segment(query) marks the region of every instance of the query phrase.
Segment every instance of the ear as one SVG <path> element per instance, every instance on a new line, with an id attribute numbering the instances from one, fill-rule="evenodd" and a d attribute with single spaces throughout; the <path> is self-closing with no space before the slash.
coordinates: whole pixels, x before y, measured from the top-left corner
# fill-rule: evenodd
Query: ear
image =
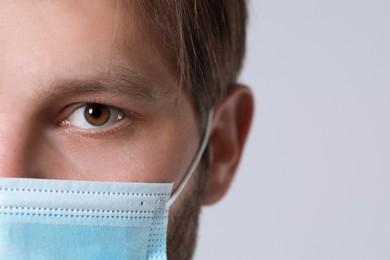
<path id="1" fill-rule="evenodd" d="M 241 85 L 234 85 L 230 87 L 228 92 L 222 101 L 214 111 L 213 123 L 209 143 L 210 167 L 209 179 L 206 188 L 203 204 L 207 205 L 212 204 L 220 200 L 227 191 L 235 174 L 244 146 L 251 123 L 253 114 L 254 104 L 253 95 L 249 88 Z"/>

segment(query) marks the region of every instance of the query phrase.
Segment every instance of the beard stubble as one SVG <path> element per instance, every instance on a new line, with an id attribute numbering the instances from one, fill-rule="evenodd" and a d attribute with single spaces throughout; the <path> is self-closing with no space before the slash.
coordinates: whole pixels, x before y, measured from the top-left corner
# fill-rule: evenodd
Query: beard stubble
<path id="1" fill-rule="evenodd" d="M 206 151 L 197 170 L 193 175 L 187 187 L 178 199 L 177 203 L 178 205 L 168 212 L 170 215 L 168 225 L 167 248 L 167 255 L 169 260 L 188 260 L 192 259 L 196 244 L 197 233 L 200 213 L 206 186 L 208 179 L 208 161 L 203 159 L 208 157 Z"/>

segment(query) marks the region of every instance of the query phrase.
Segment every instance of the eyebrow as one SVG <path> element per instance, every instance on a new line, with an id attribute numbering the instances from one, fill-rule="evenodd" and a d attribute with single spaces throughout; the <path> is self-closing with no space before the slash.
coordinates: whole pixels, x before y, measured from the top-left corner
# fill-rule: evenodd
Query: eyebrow
<path id="1" fill-rule="evenodd" d="M 136 100 L 149 103 L 156 102 L 167 96 L 171 91 L 172 87 L 160 85 L 124 66 L 117 66 L 117 67 L 108 72 L 98 72 L 93 75 L 87 75 L 80 77 L 56 80 L 50 82 L 48 87 L 43 88 L 38 95 L 39 99 L 43 97 L 50 99 L 54 99 L 60 96 L 67 96 L 91 93 L 105 93 L 113 95 L 124 95 L 134 100 Z"/>

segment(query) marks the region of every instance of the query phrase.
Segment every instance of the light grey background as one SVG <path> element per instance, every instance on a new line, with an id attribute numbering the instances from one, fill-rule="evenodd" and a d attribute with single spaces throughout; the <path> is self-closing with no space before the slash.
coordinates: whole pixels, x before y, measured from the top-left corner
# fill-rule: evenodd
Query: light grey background
<path id="1" fill-rule="evenodd" d="M 250 4 L 250 18 L 247 57 L 241 80 L 251 86 L 255 94 L 257 106 L 253 128 L 238 174 L 232 187 L 225 199 L 218 204 L 204 208 L 195 260 L 219 259 L 228 260 L 266 259 L 328 259 L 390 259 L 390 35 L 390 0 L 324 0 L 320 1 L 308 0 L 253 0 Z"/>

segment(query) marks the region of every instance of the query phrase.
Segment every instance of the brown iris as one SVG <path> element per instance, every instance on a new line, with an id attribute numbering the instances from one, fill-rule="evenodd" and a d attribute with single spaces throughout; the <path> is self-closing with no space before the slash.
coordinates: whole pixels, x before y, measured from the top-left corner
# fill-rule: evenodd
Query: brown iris
<path id="1" fill-rule="evenodd" d="M 89 123 L 94 126 L 101 126 L 103 125 L 109 120 L 110 116 L 110 110 L 108 106 L 97 104 L 90 104 L 85 107 L 84 114 L 85 118 L 88 122 Z"/>

